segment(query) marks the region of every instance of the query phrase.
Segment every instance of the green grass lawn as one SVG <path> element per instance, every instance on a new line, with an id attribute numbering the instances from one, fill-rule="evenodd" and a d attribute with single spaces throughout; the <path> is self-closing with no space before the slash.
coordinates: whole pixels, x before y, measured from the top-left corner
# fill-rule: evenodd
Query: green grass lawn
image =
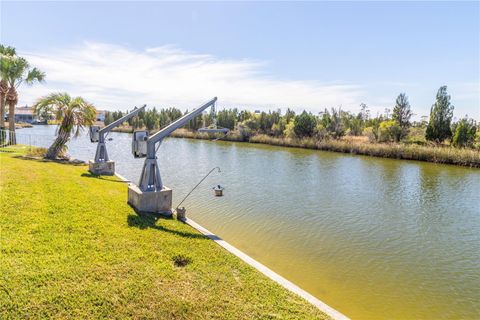
<path id="1" fill-rule="evenodd" d="M 181 319 L 323 319 L 327 317 L 316 308 L 272 281 L 187 225 L 172 219 L 158 219 L 137 216 L 127 204 L 127 185 L 112 177 L 93 177 L 87 173 L 87 167 L 25 159 L 21 157 L 26 151 L 21 147 L 0 149 L 0 319 L 53 318 L 76 318 L 87 319 L 110 318 Z M 179 257 L 191 261 L 185 267 L 176 266 L 174 260 Z"/>

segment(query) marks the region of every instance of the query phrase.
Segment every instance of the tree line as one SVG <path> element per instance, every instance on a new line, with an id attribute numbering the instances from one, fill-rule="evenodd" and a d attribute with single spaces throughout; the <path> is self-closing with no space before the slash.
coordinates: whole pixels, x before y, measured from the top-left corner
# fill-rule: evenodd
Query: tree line
<path id="1" fill-rule="evenodd" d="M 441 86 L 438 91 L 434 102 L 431 108 L 429 120 L 412 121 L 413 112 L 406 94 L 401 92 L 397 97 L 392 111 L 386 109 L 385 113 L 372 116 L 366 104 L 360 104 L 360 111 L 355 113 L 336 108 L 326 109 L 316 115 L 306 111 L 297 114 L 289 108 L 283 114 L 280 109 L 266 112 L 252 112 L 235 108 L 219 110 L 215 114 L 207 112 L 189 122 L 185 127 L 190 130 L 195 131 L 202 127 L 212 126 L 215 116 L 218 126 L 236 131 L 246 142 L 252 135 L 263 134 L 274 137 L 299 139 L 307 137 L 319 139 L 338 139 L 346 135 L 355 136 L 366 136 L 373 142 L 400 142 L 405 140 L 412 128 L 420 129 L 426 141 L 430 141 L 440 144 L 447 141 L 456 147 L 472 147 L 477 139 L 477 121 L 466 116 L 455 122 L 453 120 L 453 114 L 454 106 L 450 103 L 451 97 L 447 94 L 447 86 Z M 128 124 L 134 128 L 145 128 L 149 130 L 157 130 L 186 114 L 179 109 L 171 107 L 162 109 L 154 108 L 146 111 L 142 111 L 135 117 L 129 120 Z M 111 123 L 125 115 L 120 111 L 106 112 L 105 119 L 105 124 Z"/>

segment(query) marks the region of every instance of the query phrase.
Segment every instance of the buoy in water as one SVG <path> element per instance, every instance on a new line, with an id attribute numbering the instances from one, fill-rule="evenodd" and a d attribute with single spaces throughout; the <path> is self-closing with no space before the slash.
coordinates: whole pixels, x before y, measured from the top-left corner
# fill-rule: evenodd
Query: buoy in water
<path id="1" fill-rule="evenodd" d="M 220 185 L 217 185 L 217 186 L 213 188 L 215 195 L 216 196 L 223 196 L 223 192 L 224 188 Z"/>

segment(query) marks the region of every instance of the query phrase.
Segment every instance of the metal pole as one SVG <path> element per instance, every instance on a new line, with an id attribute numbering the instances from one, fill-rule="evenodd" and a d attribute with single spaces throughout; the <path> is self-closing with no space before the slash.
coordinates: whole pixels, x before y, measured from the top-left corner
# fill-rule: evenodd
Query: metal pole
<path id="1" fill-rule="evenodd" d="M 215 167 L 209 171 L 192 189 L 191 190 L 183 199 L 178 205 L 177 205 L 175 210 L 177 210 L 179 207 L 188 197 L 205 179 L 216 169 L 218 169 L 219 174 L 221 171 L 220 167 Z"/>

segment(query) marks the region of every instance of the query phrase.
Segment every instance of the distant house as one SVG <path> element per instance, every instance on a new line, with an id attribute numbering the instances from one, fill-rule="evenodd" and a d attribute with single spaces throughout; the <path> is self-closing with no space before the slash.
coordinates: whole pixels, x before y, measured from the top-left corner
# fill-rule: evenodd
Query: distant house
<path id="1" fill-rule="evenodd" d="M 34 123 L 39 122 L 39 120 L 37 116 L 33 114 L 33 107 L 29 107 L 26 105 L 27 106 L 20 107 L 16 107 L 15 110 L 15 122 L 17 123 L 21 122 L 30 123 Z M 8 119 L 8 114 L 6 118 Z"/>
<path id="2" fill-rule="evenodd" d="M 97 110 L 96 113 L 96 121 L 104 122 L 105 120 L 106 111 L 104 110 Z"/>

